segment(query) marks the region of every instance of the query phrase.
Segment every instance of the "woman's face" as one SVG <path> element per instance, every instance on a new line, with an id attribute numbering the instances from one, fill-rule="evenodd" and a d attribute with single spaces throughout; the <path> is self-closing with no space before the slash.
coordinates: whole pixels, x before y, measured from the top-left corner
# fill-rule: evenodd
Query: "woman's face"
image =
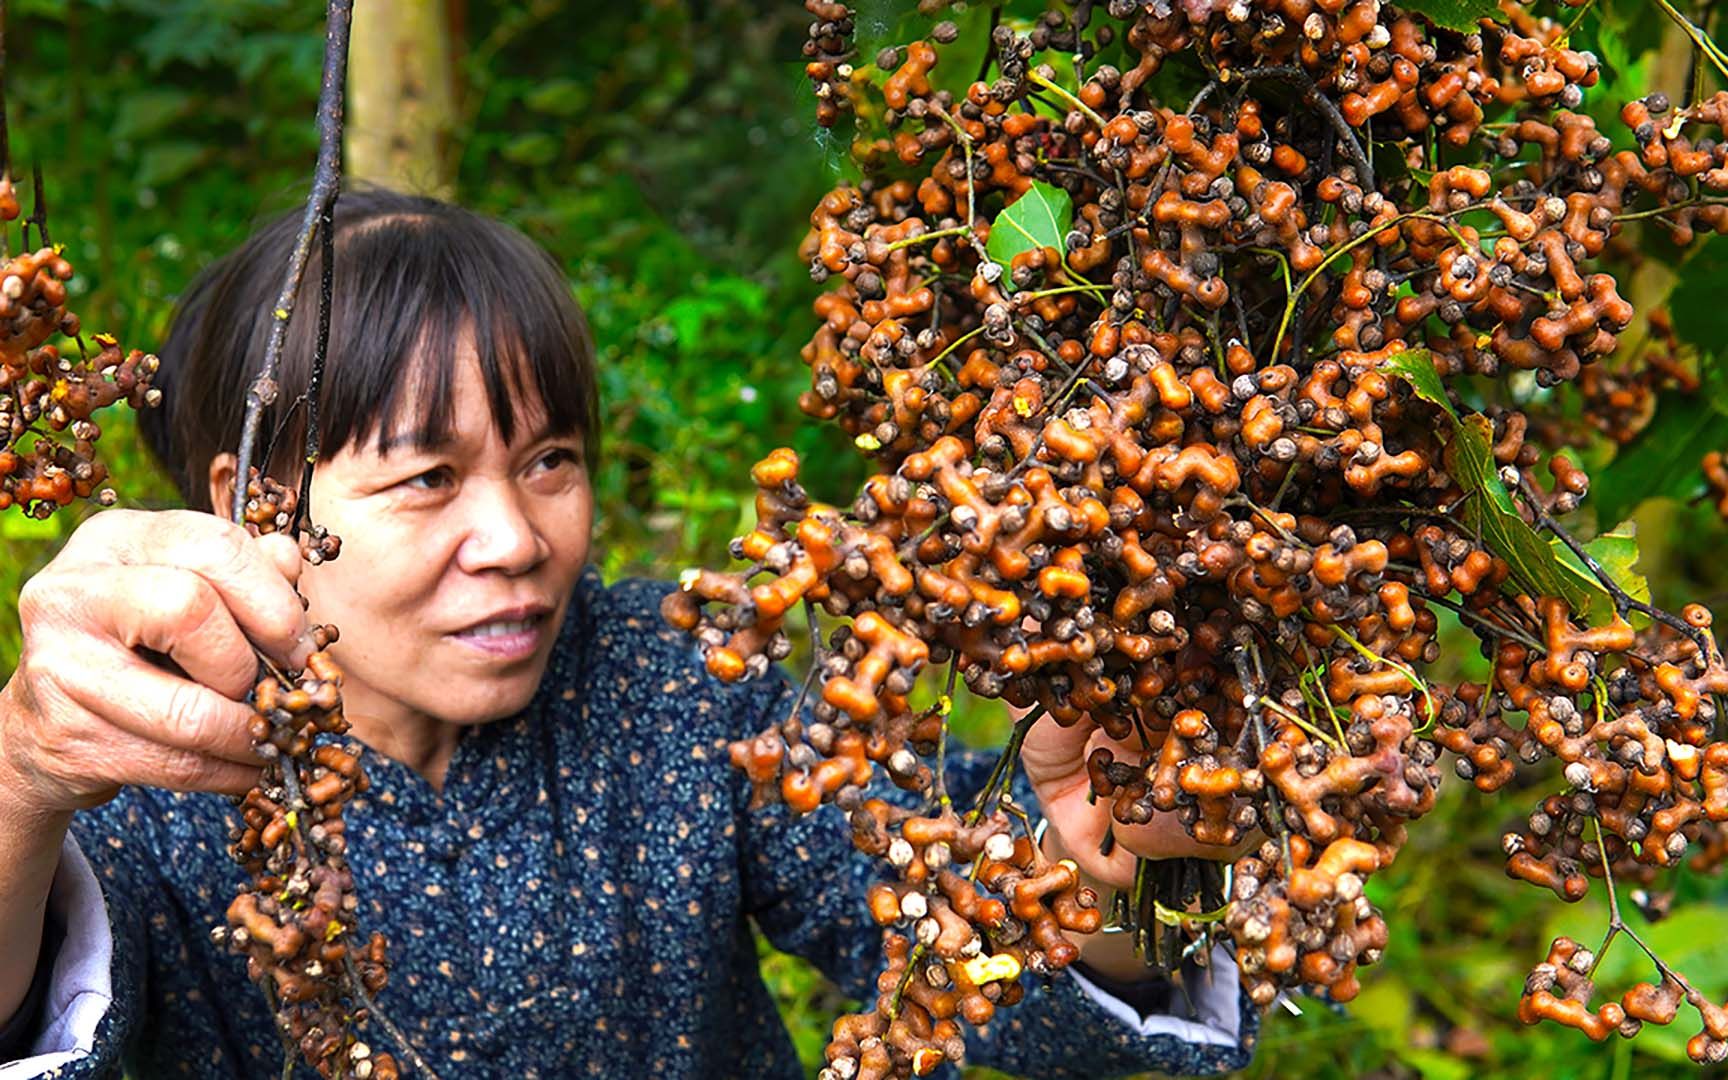
<path id="1" fill-rule="evenodd" d="M 382 455 L 374 437 L 355 440 L 315 469 L 312 496 L 313 520 L 341 538 L 341 557 L 305 572 L 300 583 L 314 621 L 336 624 L 341 637 L 333 652 L 345 672 L 345 697 L 350 714 L 392 721 L 411 713 L 453 724 L 478 724 L 510 715 L 527 706 L 541 678 L 575 583 L 588 556 L 593 500 L 580 433 L 548 435 L 538 402 L 518 401 L 514 439 L 507 445 L 492 421 L 478 363 L 470 345 L 460 352 L 453 401 L 456 427 L 451 442 L 431 451 L 418 450 L 409 436 L 417 418 L 399 417 L 400 438 Z"/>

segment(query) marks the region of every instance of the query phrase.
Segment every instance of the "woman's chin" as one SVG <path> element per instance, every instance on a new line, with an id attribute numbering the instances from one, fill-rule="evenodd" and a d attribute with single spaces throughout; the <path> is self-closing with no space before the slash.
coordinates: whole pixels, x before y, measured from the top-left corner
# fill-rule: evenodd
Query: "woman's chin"
<path id="1" fill-rule="evenodd" d="M 544 673 L 546 657 L 537 652 L 508 664 L 484 663 L 455 663 L 440 666 L 432 677 L 435 696 L 426 712 L 448 722 L 465 725 L 481 724 L 508 717 L 520 712 L 532 701 Z"/>
<path id="2" fill-rule="evenodd" d="M 477 726 L 508 718 L 521 712 L 534 698 L 532 679 L 525 689 L 514 682 L 477 685 L 465 680 L 448 682 L 427 712 L 448 724 L 466 727 Z"/>

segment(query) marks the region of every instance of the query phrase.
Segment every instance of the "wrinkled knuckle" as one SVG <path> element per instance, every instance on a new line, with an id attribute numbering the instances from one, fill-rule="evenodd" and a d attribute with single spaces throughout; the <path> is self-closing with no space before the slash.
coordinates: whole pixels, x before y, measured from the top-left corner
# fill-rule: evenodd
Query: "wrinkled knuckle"
<path id="1" fill-rule="evenodd" d="M 185 510 L 159 511 L 151 525 L 157 532 L 160 545 L 170 553 L 169 558 L 174 564 L 196 569 L 222 570 L 245 558 L 245 531 L 223 519 L 201 512 Z"/>
<path id="2" fill-rule="evenodd" d="M 209 733 L 209 718 L 205 702 L 196 685 L 182 680 L 171 689 L 166 706 L 164 721 L 176 742 L 183 746 L 202 746 Z"/>
<path id="3" fill-rule="evenodd" d="M 17 595 L 17 608 L 21 624 L 27 636 L 33 624 L 40 620 L 49 608 L 48 603 L 52 588 L 49 571 L 44 571 L 26 580 Z"/>
<path id="4" fill-rule="evenodd" d="M 156 512 L 152 520 L 156 527 L 179 537 L 195 540 L 204 540 L 212 533 L 218 531 L 225 521 L 212 515 L 186 509 L 170 509 Z"/>
<path id="5" fill-rule="evenodd" d="M 220 597 L 212 586 L 196 575 L 185 574 L 172 577 L 173 584 L 165 587 L 164 613 L 172 622 L 176 638 L 188 637 L 203 628 L 217 613 L 221 606 Z"/>
<path id="6" fill-rule="evenodd" d="M 254 561 L 248 534 L 241 528 L 223 520 L 220 530 L 213 534 L 206 543 L 206 548 L 213 564 L 225 570 L 242 570 Z"/>
<path id="7" fill-rule="evenodd" d="M 38 715 L 32 734 L 32 741 L 37 752 L 35 756 L 43 767 L 61 776 L 75 776 L 85 772 L 91 744 L 91 734 L 83 724 L 54 710 Z"/>
<path id="8" fill-rule="evenodd" d="M 210 762 L 196 754 L 176 749 L 168 752 L 164 757 L 161 768 L 163 782 L 166 786 L 181 790 L 198 790 L 207 786 L 211 775 Z"/>
<path id="9" fill-rule="evenodd" d="M 46 627 L 77 623 L 90 608 L 93 596 L 107 585 L 103 578 L 86 570 L 67 569 L 51 563 L 25 581 L 18 592 L 16 604 L 21 624 L 27 636 L 34 630 L 39 631 Z"/>
<path id="10" fill-rule="evenodd" d="M 68 547 L 75 545 L 102 548 L 113 547 L 117 537 L 139 529 L 142 524 L 143 512 L 121 508 L 111 508 L 92 515 L 75 529 L 68 541 Z"/>
<path id="11" fill-rule="evenodd" d="M 50 647 L 45 650 L 26 650 L 21 657 L 13 679 L 21 692 L 19 698 L 24 704 L 34 726 L 50 725 L 62 722 L 63 714 L 70 710 L 70 696 L 64 684 L 65 674 L 59 665 L 64 653 Z"/>

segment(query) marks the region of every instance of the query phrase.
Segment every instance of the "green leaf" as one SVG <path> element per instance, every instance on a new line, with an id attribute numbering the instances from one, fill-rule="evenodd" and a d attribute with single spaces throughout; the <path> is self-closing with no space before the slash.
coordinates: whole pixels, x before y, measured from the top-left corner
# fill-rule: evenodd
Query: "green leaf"
<path id="1" fill-rule="evenodd" d="M 1496 0 L 1405 0 L 1399 6 L 1408 11 L 1425 17 L 1436 26 L 1459 31 L 1470 32 L 1477 30 L 1480 19 L 1497 19 L 1501 11 Z"/>
<path id="2" fill-rule="evenodd" d="M 1629 86 L 1644 85 L 1638 80 L 1645 72 L 1633 69 L 1631 62 L 1648 63 L 1662 44 L 1664 32 L 1673 29 L 1667 20 L 1650 18 L 1650 9 L 1643 5 L 1611 4 L 1598 4 L 1585 26 L 1600 24 L 1603 61 L 1611 66 L 1611 71 Z"/>
<path id="3" fill-rule="evenodd" d="M 199 102 L 192 94 L 184 90 L 164 87 L 143 87 L 126 95 L 121 101 L 110 132 L 114 138 L 127 140 L 153 137 L 166 131 L 189 114 Z"/>
<path id="4" fill-rule="evenodd" d="M 1403 1059 L 1418 1070 L 1424 1080 L 1467 1080 L 1476 1073 L 1471 1064 L 1438 1050 L 1412 1048 L 1403 1052 Z"/>
<path id="5" fill-rule="evenodd" d="M 1665 391 L 1658 396 L 1654 415 L 1633 440 L 1619 448 L 1607 466 L 1597 471 L 1589 495 L 1600 525 L 1623 520 L 1645 499 L 1661 497 L 1689 500 L 1707 490 L 1700 463 L 1705 452 L 1728 448 L 1728 353 L 1719 351 L 1728 334 L 1728 308 L 1706 284 L 1728 273 L 1728 243 L 1707 242 L 1684 266 L 1668 302 L 1677 336 L 1699 349 L 1700 387 L 1694 392 Z"/>
<path id="6" fill-rule="evenodd" d="M 985 248 L 991 259 L 1003 265 L 1005 271 L 1015 256 L 1036 248 L 1053 247 L 1059 252 L 1065 250 L 1065 238 L 1072 225 L 1073 215 L 1071 198 L 1066 191 L 1043 181 L 1034 181 L 1027 191 L 996 216 Z"/>
<path id="7" fill-rule="evenodd" d="M 1634 522 L 1623 522 L 1612 532 L 1600 535 L 1584 544 L 1585 549 L 1617 586 L 1635 599 L 1646 602 L 1651 598 L 1648 580 L 1635 570 L 1639 552 Z M 1590 595 L 1589 607 L 1582 613 L 1593 626 L 1610 621 L 1617 614 L 1612 599 L 1596 577 L 1564 543 L 1557 538 L 1549 540 L 1561 568 L 1577 580 Z"/>
<path id="8" fill-rule="evenodd" d="M 1418 397 L 1443 409 L 1454 421 L 1458 421 L 1458 415 L 1446 394 L 1444 386 L 1432 360 L 1431 352 L 1425 349 L 1412 349 L 1393 355 L 1378 365 L 1381 372 L 1401 378 L 1409 383 Z"/>
<path id="9" fill-rule="evenodd" d="M 152 143 L 143 153 L 133 178 L 140 187 L 156 187 L 171 184 L 187 176 L 206 162 L 213 154 L 212 147 L 189 141 Z"/>
<path id="10" fill-rule="evenodd" d="M 1700 364 L 1705 383 L 1704 392 L 1718 410 L 1728 413 L 1728 378 L 1723 377 L 1724 356 L 1721 350 L 1728 339 L 1728 305 L 1722 302 L 1719 284 L 1728 273 L 1728 243 L 1712 240 L 1701 245 L 1684 263 L 1677 282 L 1667 301 L 1676 335 L 1684 342 L 1700 349 Z"/>
<path id="11" fill-rule="evenodd" d="M 558 141 L 552 134 L 538 132 L 518 136 L 504 145 L 500 152 L 504 158 L 512 163 L 531 166 L 544 166 L 556 160 L 560 149 Z"/>
<path id="12" fill-rule="evenodd" d="M 697 295 L 682 297 L 668 304 L 661 315 L 674 329 L 678 344 L 688 348 L 699 344 L 704 323 L 710 318 L 726 316 L 729 306 L 714 297 Z"/>
<path id="13" fill-rule="evenodd" d="M 1492 421 L 1478 412 L 1462 417 L 1444 454 L 1447 469 L 1466 494 L 1465 519 L 1492 553 L 1508 561 L 1515 585 L 1532 596 L 1557 596 L 1566 600 L 1576 612 L 1585 610 L 1590 600 L 1588 592 L 1562 572 L 1552 547 L 1521 517 L 1499 474 L 1492 453 Z"/>
<path id="14" fill-rule="evenodd" d="M 1649 76 L 1649 67 L 1654 56 L 1654 46 L 1660 42 L 1659 34 L 1645 39 L 1641 34 L 1629 34 L 1605 21 L 1599 21 L 1590 27 L 1604 67 L 1618 81 L 1628 85 L 1641 85 Z M 1578 42 L 1576 36 L 1570 47 L 1575 48 L 1590 42 Z M 1644 19 L 1637 21 L 1647 27 L 1657 21 Z"/>
<path id="15" fill-rule="evenodd" d="M 1676 333 L 1684 340 L 1702 347 L 1716 344 L 1728 339 L 1728 305 L 1723 304 L 1719 290 L 1711 287 L 1712 280 L 1728 269 L 1728 245 L 1712 240 L 1700 246 L 1684 265 L 1685 270 L 1671 294 L 1668 302 Z"/>
<path id="16" fill-rule="evenodd" d="M 1647 498 L 1666 497 L 1687 500 L 1706 490 L 1700 460 L 1708 450 L 1721 449 L 1728 436 L 1728 423 L 1702 392 L 1692 395 L 1668 391 L 1659 396 L 1656 411 L 1648 425 L 1630 442 L 1620 448 L 1609 465 L 1597 471 L 1589 496 L 1599 524 L 1622 521 Z"/>
<path id="17" fill-rule="evenodd" d="M 50 541 L 58 538 L 60 534 L 60 526 L 58 517 L 43 520 L 27 517 L 22 513 L 15 510 L 0 513 L 0 538 L 11 540 Z"/>
<path id="18" fill-rule="evenodd" d="M 550 80 L 531 89 L 523 96 L 523 103 L 532 111 L 559 116 L 571 116 L 585 108 L 591 97 L 587 84 L 566 78 Z"/>
<path id="19" fill-rule="evenodd" d="M 1412 348 L 1382 361 L 1380 371 L 1405 380 L 1419 398 L 1440 407 L 1453 421 L 1453 433 L 1445 451 L 1446 467 L 1467 497 L 1464 517 L 1492 552 L 1508 562 L 1515 585 L 1534 596 L 1560 596 L 1581 613 L 1589 610 L 1593 617 L 1605 602 L 1609 619 L 1615 610 L 1610 598 L 1586 567 L 1557 540 L 1547 542 L 1522 518 L 1498 472 L 1492 450 L 1492 422 L 1478 412 L 1460 418 L 1448 397 L 1429 350 Z M 1597 538 L 1604 543 L 1604 553 L 1628 576 L 1637 557 L 1637 544 L 1629 535 Z M 1608 567 L 1605 557 L 1592 550 L 1591 554 Z M 1616 582 L 1632 590 L 1616 576 Z M 1649 597 L 1646 583 L 1643 598 Z"/>
<path id="20" fill-rule="evenodd" d="M 148 31 L 136 39 L 135 47 L 143 56 L 150 71 L 158 74 L 174 62 L 186 63 L 197 67 L 204 67 L 218 60 L 229 52 L 241 36 L 232 21 L 210 18 L 208 12 L 201 15 L 185 6 L 176 11 L 171 5 Z"/>

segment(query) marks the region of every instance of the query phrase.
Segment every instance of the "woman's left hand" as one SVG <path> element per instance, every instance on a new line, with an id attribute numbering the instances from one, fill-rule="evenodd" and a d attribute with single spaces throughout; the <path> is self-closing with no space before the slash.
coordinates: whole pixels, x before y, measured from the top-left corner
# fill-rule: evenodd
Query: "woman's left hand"
<path id="1" fill-rule="evenodd" d="M 1021 767 L 1034 789 L 1040 808 L 1063 852 L 1092 880 L 1110 888 L 1125 889 L 1132 887 L 1137 858 L 1197 857 L 1228 860 L 1236 858 L 1244 848 L 1199 843 L 1190 837 L 1174 813 L 1158 814 L 1146 825 L 1128 825 L 1113 821 L 1108 800 L 1089 801 L 1090 783 L 1086 767 L 1088 756 L 1101 745 L 1114 751 L 1118 760 L 1136 761 L 1144 752 L 1137 737 L 1130 743 L 1112 739 L 1088 716 L 1066 729 L 1047 718 L 1039 719 L 1028 733 L 1021 750 Z M 1114 831 L 1114 845 L 1108 855 L 1100 854 L 1107 831 Z"/>
<path id="2" fill-rule="evenodd" d="M 1036 722 L 1027 734 L 1020 753 L 1021 767 L 1032 786 L 1048 824 L 1042 844 L 1044 854 L 1051 859 L 1071 858 L 1079 867 L 1083 883 L 1099 894 L 1099 903 L 1108 904 L 1111 891 L 1131 889 L 1138 857 L 1156 859 L 1191 857 L 1231 860 L 1248 850 L 1261 838 L 1258 833 L 1234 847 L 1199 843 L 1190 837 L 1174 813 L 1159 813 L 1146 825 L 1127 825 L 1113 820 L 1108 800 L 1089 801 L 1090 782 L 1085 763 L 1095 747 L 1110 747 L 1120 760 L 1137 760 L 1144 751 L 1138 737 L 1130 744 L 1110 738 L 1089 715 L 1066 729 L 1046 717 Z M 1081 948 L 1081 960 L 1090 970 L 1125 982 L 1150 977 L 1150 970 L 1133 950 L 1131 935 L 1067 934 Z M 1109 855 L 1101 853 L 1107 831 L 1115 835 Z M 1017 722 L 1026 712 L 1010 709 Z"/>

